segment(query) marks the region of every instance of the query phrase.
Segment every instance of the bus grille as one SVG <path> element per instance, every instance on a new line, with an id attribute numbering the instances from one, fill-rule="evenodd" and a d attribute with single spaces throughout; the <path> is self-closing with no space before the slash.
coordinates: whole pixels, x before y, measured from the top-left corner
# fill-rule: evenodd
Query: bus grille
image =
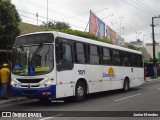
<path id="1" fill-rule="evenodd" d="M 35 90 L 23 90 L 23 92 L 22 90 L 23 94 L 35 94 L 39 91 Z"/>
<path id="2" fill-rule="evenodd" d="M 21 87 L 28 88 L 28 87 L 32 88 L 35 87 L 39 87 L 39 85 L 33 85 L 29 84 L 31 85 L 21 85 Z"/>
<path id="3" fill-rule="evenodd" d="M 44 79 L 42 78 L 38 78 L 36 79 L 17 79 L 19 82 L 24 83 L 38 83 Z"/>

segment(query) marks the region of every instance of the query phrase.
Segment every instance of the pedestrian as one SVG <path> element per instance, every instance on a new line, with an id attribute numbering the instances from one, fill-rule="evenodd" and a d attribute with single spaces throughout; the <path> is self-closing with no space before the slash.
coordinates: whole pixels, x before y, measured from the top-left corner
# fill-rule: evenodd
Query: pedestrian
<path id="1" fill-rule="evenodd" d="M 145 66 L 144 71 L 144 80 L 146 80 L 146 78 L 148 75 L 147 68 Z"/>
<path id="2" fill-rule="evenodd" d="M 157 66 L 154 67 L 155 78 L 157 78 Z"/>
<path id="3" fill-rule="evenodd" d="M 2 100 L 8 99 L 7 96 L 7 89 L 9 81 L 10 75 L 10 71 L 8 67 L 9 67 L 8 64 L 3 64 L 2 69 L 0 71 L 1 87 L 1 99 L 4 99 Z"/>

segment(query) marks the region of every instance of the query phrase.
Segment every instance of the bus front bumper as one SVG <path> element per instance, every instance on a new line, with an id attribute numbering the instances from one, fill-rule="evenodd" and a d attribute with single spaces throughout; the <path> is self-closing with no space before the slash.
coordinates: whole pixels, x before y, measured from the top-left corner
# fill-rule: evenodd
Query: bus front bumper
<path id="1" fill-rule="evenodd" d="M 42 98 L 47 99 L 52 98 L 56 98 L 56 85 L 51 85 L 51 86 L 44 88 L 18 88 L 11 86 L 12 95 L 15 96 L 20 96 L 29 98 L 40 99 L 44 99 Z"/>

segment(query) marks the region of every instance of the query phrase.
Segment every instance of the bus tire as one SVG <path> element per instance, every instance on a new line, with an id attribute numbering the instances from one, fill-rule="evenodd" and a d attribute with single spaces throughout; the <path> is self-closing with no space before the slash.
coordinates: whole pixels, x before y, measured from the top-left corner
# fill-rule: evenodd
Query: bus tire
<path id="1" fill-rule="evenodd" d="M 123 92 L 125 92 L 129 91 L 129 80 L 127 79 L 124 80 L 123 88 Z"/>
<path id="2" fill-rule="evenodd" d="M 78 102 L 80 102 L 84 100 L 86 96 L 87 92 L 87 88 L 84 82 L 80 81 L 78 82 L 77 82 L 75 90 L 75 100 Z"/>

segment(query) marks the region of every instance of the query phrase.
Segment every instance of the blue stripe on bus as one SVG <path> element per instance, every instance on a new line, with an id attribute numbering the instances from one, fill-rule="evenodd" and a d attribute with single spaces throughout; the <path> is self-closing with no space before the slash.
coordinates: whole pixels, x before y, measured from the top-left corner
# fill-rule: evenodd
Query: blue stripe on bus
<path id="1" fill-rule="evenodd" d="M 15 96 L 19 96 L 31 98 L 37 99 L 48 98 L 56 98 L 56 85 L 51 85 L 53 86 L 50 86 L 46 88 L 18 88 L 11 86 L 12 95 Z M 41 94 L 44 92 L 49 92 L 52 94 Z"/>

